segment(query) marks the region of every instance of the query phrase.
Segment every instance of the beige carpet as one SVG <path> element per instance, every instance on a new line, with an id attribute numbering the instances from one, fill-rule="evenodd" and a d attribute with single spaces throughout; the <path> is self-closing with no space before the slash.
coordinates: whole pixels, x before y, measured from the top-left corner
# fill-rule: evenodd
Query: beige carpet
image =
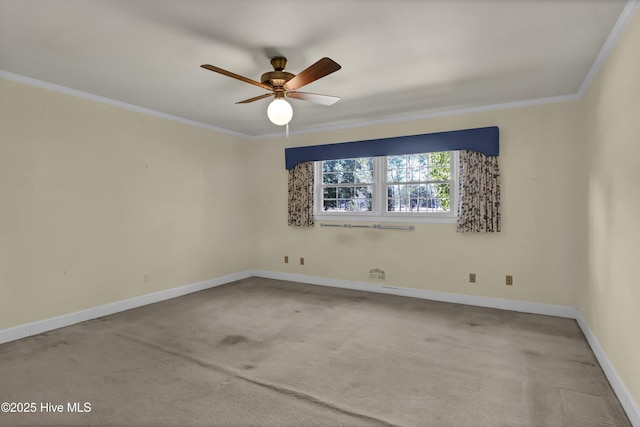
<path id="1" fill-rule="evenodd" d="M 572 320 L 256 278 L 249 279 L 5 344 L 0 345 L 0 402 L 23 402 L 23 408 L 35 403 L 35 413 L 0 413 L 0 425 L 155 426 L 390 426 L 631 426 L 576 322 Z M 62 412 L 45 412 L 57 405 L 63 405 Z"/>

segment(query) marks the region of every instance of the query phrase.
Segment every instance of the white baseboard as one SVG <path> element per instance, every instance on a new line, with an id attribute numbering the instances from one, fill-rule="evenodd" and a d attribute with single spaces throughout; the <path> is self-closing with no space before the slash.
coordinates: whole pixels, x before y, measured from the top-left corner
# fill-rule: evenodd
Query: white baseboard
<path id="1" fill-rule="evenodd" d="M 254 270 L 254 276 L 325 286 L 348 289 L 380 293 L 431 300 L 500 309 L 521 312 L 569 318 L 575 319 L 578 314 L 577 310 L 572 307 L 495 298 L 468 295 L 402 287 L 344 280 L 319 277 L 262 270 Z"/>
<path id="2" fill-rule="evenodd" d="M 0 344 L 38 334 L 104 316 L 181 296 L 247 278 L 254 274 L 250 269 L 246 271 L 204 281 L 140 296 L 79 311 L 33 322 L 2 330 L 0 330 Z"/>
<path id="3" fill-rule="evenodd" d="M 640 427 L 640 408 L 632 396 L 610 361 L 605 352 L 581 315 L 578 311 L 578 316 L 576 319 L 606 376 L 613 389 L 631 422 L 634 427 Z"/>
<path id="4" fill-rule="evenodd" d="M 586 338 L 621 404 L 634 427 L 640 427 L 640 409 L 599 343 L 578 310 L 573 307 L 527 302 L 503 299 L 458 294 L 367 283 L 319 277 L 262 270 L 253 270 L 254 276 L 305 283 L 309 284 L 403 296 L 492 308 L 575 319 Z"/>
<path id="5" fill-rule="evenodd" d="M 280 280 L 292 281 L 316 285 L 364 291 L 477 306 L 575 319 L 582 330 L 604 372 L 633 426 L 640 427 L 640 409 L 579 311 L 573 307 L 527 302 L 496 298 L 458 294 L 377 284 L 263 270 L 247 270 L 242 272 L 137 297 L 76 312 L 0 330 L 0 344 L 89 320 L 173 298 L 255 276 Z"/>

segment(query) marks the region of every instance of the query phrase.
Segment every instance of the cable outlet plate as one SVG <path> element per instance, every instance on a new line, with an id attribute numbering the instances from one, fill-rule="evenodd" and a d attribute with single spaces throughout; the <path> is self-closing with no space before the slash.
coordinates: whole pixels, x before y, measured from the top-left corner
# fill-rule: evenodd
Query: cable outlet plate
<path id="1" fill-rule="evenodd" d="M 372 279 L 385 280 L 386 275 L 384 270 L 378 268 L 374 268 L 369 271 L 369 278 Z"/>

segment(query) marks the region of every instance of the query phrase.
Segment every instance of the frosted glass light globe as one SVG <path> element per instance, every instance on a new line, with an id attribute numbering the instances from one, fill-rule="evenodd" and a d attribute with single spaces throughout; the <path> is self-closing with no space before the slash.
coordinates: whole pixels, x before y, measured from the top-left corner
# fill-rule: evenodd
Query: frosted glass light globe
<path id="1" fill-rule="evenodd" d="M 293 115 L 293 111 L 291 106 L 285 99 L 278 98 L 271 102 L 268 108 L 267 113 L 268 117 L 273 124 L 280 125 L 284 125 L 288 123 L 291 119 Z"/>

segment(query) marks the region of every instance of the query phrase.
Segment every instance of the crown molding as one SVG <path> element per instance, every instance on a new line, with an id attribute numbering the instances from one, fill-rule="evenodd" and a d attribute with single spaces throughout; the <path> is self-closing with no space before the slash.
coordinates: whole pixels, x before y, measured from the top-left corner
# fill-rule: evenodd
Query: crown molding
<path id="1" fill-rule="evenodd" d="M 196 121 L 160 112 L 150 109 L 132 104 L 74 89 L 64 86 L 51 83 L 17 74 L 2 70 L 0 70 L 0 77 L 5 79 L 71 96 L 136 112 L 180 123 L 211 130 L 240 137 L 247 138 L 248 135 Z"/>
<path id="2" fill-rule="evenodd" d="M 251 140 L 260 140 L 284 136 L 282 132 L 259 135 L 253 135 L 237 132 L 196 121 L 175 116 L 127 103 L 81 91 L 63 86 L 0 70 L 0 77 L 20 83 L 112 106 L 176 122 L 207 129 Z M 573 101 L 581 97 L 577 94 L 559 96 L 510 102 L 488 105 L 484 105 L 414 114 L 385 119 L 380 119 L 356 122 L 349 124 L 331 126 L 331 125 L 316 127 L 289 132 L 290 136 L 328 131 L 349 129 L 376 125 L 407 122 L 420 120 L 491 111 Z"/>
<path id="3" fill-rule="evenodd" d="M 310 128 L 297 131 L 290 131 L 289 135 L 296 135 L 355 128 L 362 127 L 385 124 L 410 122 L 420 120 L 447 117 L 475 113 L 507 109 L 528 107 L 532 106 L 574 101 L 580 98 L 578 94 L 571 94 L 560 96 L 532 99 L 487 105 L 474 106 L 454 109 L 421 113 L 385 119 L 379 119 L 332 126 L 332 125 Z M 281 132 L 251 137 L 254 139 L 264 139 L 282 136 Z"/>
<path id="4" fill-rule="evenodd" d="M 290 131 L 289 135 L 297 135 L 370 126 L 375 125 L 397 123 L 482 112 L 572 101 L 582 98 L 603 65 L 640 5 L 640 0 L 628 0 L 624 8 L 577 92 L 573 94 L 503 103 L 459 108 L 441 111 L 435 111 L 383 119 L 363 121 L 340 125 L 330 125 Z M 21 83 L 77 97 L 176 122 L 207 129 L 251 140 L 260 140 L 284 136 L 282 132 L 257 135 L 251 135 L 160 112 L 150 109 L 47 82 L 2 70 L 0 70 L 0 77 Z"/>
<path id="5" fill-rule="evenodd" d="M 628 0 L 626 5 L 607 38 L 593 64 L 586 76 L 576 95 L 580 98 L 585 94 L 601 68 L 617 43 L 621 35 L 626 28 L 634 14 L 640 5 L 640 0 Z"/>

